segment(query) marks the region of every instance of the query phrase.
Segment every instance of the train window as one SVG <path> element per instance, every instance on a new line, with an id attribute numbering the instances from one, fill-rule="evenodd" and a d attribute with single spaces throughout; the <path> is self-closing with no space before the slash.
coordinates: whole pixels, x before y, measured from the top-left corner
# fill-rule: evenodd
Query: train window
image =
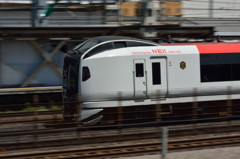
<path id="1" fill-rule="evenodd" d="M 153 85 L 160 85 L 161 83 L 161 67 L 159 62 L 154 63 L 156 62 L 152 63 L 152 81 Z"/>
<path id="2" fill-rule="evenodd" d="M 240 64 L 233 64 L 232 67 L 232 79 L 235 80 L 240 80 Z"/>
<path id="3" fill-rule="evenodd" d="M 69 84 L 71 85 L 69 85 L 72 90 L 76 89 L 78 85 L 78 64 L 76 63 L 72 64 L 70 66 L 70 73 Z"/>
<path id="4" fill-rule="evenodd" d="M 84 56 L 84 58 L 86 58 L 97 54 L 104 51 L 108 50 L 113 49 L 113 46 L 111 42 L 110 42 L 108 43 L 107 43 L 100 45 L 93 49 Z"/>
<path id="5" fill-rule="evenodd" d="M 202 65 L 201 68 L 201 80 L 202 82 L 206 82 L 229 81 L 231 80 L 231 65 L 229 64 L 219 64 L 215 65 Z"/>
<path id="6" fill-rule="evenodd" d="M 240 54 L 236 53 L 229 53 L 227 54 L 208 54 L 200 55 L 201 73 L 201 82 L 212 82 L 229 81 L 233 81 L 240 80 L 240 76 L 239 72 L 240 68 L 240 64 L 238 60 L 240 58 Z"/>
<path id="7" fill-rule="evenodd" d="M 114 48 L 122 48 L 126 47 L 126 43 L 124 42 L 114 42 Z"/>
<path id="8" fill-rule="evenodd" d="M 144 67 L 143 63 L 136 63 L 135 65 L 136 73 L 136 77 L 144 77 Z"/>
<path id="9" fill-rule="evenodd" d="M 155 46 L 157 45 L 146 43 L 141 42 L 127 41 L 127 47 L 135 47 L 148 46 Z"/>
<path id="10" fill-rule="evenodd" d="M 86 81 L 87 80 L 91 77 L 90 72 L 88 67 L 83 67 L 82 70 L 82 81 Z"/>
<path id="11" fill-rule="evenodd" d="M 86 42 L 81 45 L 80 43 L 80 46 L 77 48 L 78 52 L 83 53 L 84 53 L 89 49 L 96 45 L 97 43 L 97 41 L 90 40 Z"/>
<path id="12" fill-rule="evenodd" d="M 80 56 L 78 55 L 66 55 L 64 58 L 63 75 L 63 86 L 65 90 L 64 96 L 66 96 L 68 97 L 73 95 L 77 93 L 78 91 L 78 81 L 79 75 L 78 77 L 79 67 L 79 62 Z"/>

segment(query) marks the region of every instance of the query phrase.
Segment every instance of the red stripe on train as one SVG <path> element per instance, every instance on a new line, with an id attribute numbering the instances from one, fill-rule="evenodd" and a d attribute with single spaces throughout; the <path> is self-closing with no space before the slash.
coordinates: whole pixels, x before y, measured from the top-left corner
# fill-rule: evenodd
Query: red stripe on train
<path id="1" fill-rule="evenodd" d="M 165 46 L 178 46 L 195 45 L 198 49 L 200 54 L 222 53 L 240 53 L 240 43 L 175 43 L 165 44 L 165 43 L 160 45 Z"/>
<path id="2" fill-rule="evenodd" d="M 224 43 L 226 44 L 210 44 L 200 45 L 202 44 L 198 45 L 198 44 L 196 45 L 198 49 L 200 54 L 216 53 L 240 53 L 240 44 L 228 44 Z"/>

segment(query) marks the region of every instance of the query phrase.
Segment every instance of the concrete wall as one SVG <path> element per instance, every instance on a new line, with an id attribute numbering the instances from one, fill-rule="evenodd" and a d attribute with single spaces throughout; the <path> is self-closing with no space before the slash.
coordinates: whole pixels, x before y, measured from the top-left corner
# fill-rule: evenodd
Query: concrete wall
<path id="1" fill-rule="evenodd" d="M 38 49 L 32 45 L 30 40 L 21 40 L 9 39 L 0 40 L 0 87 L 15 87 L 17 86 L 22 87 L 25 81 L 25 86 L 52 86 L 61 85 L 62 82 L 61 75 L 56 67 L 52 67 L 52 65 L 56 66 L 61 69 L 63 64 L 63 60 L 64 52 L 59 51 L 52 56 L 50 60 L 46 61 L 43 55 L 39 53 Z M 45 54 L 50 54 L 49 52 L 55 48 L 53 46 L 35 41 L 40 48 L 45 51 Z"/>

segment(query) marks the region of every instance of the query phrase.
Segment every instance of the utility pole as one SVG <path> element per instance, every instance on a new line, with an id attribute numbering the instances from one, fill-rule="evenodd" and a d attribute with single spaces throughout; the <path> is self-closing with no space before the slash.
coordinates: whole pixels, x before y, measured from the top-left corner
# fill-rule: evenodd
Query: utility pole
<path id="1" fill-rule="evenodd" d="M 161 159 L 167 159 L 168 147 L 168 128 L 164 127 L 166 128 L 162 128 L 162 148 Z"/>
<path id="2" fill-rule="evenodd" d="M 36 26 L 35 21 L 36 23 L 37 13 L 38 0 L 32 0 L 31 11 L 32 11 L 31 16 L 31 26 L 34 27 Z"/>
<path id="3" fill-rule="evenodd" d="M 119 5 L 118 12 L 118 25 L 121 26 L 122 24 L 122 4 L 123 0 L 118 0 L 118 5 L 119 3 L 118 7 Z"/>
<path id="4" fill-rule="evenodd" d="M 3 83 L 2 84 L 3 78 L 3 68 L 2 70 L 3 66 L 2 53 L 3 52 L 2 49 L 2 44 L 3 46 L 2 41 L 1 39 L 0 44 L 0 89 L 2 87 Z"/>
<path id="5" fill-rule="evenodd" d="M 32 9 L 31 20 L 31 26 L 33 27 L 37 27 L 41 26 L 46 25 L 46 21 L 48 20 L 44 19 L 49 16 L 56 7 L 56 5 L 55 4 L 57 1 L 53 4 L 50 4 L 47 8 L 47 0 L 32 0 L 31 11 Z"/>
<path id="6" fill-rule="evenodd" d="M 213 18 L 213 0 L 209 0 L 209 18 Z"/>

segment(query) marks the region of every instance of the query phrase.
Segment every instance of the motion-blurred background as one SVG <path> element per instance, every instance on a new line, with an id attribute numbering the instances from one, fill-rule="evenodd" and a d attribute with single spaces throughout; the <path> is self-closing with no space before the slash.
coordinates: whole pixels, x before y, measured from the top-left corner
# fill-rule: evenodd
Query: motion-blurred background
<path id="1" fill-rule="evenodd" d="M 48 86 L 56 86 L 61 85 L 62 71 L 62 60 L 64 53 L 85 39 L 96 36 L 107 35 L 126 35 L 151 40 L 157 42 L 165 42 L 170 34 L 175 42 L 208 41 L 214 41 L 219 34 L 223 40 L 239 40 L 240 32 L 240 2 L 236 0 L 149 0 L 51 0 L 0 0 L 0 88 L 11 87 Z"/>
<path id="2" fill-rule="evenodd" d="M 200 149 L 205 149 L 206 151 L 199 151 L 199 155 L 192 151 L 182 157 L 177 153 L 171 158 L 203 158 L 208 159 L 217 158 L 222 159 L 239 158 L 240 147 L 231 148 L 230 146 L 239 146 L 240 140 L 239 104 L 240 100 L 232 94 L 232 87 L 228 87 L 224 99 L 207 102 L 198 102 L 197 90 L 193 89 L 192 102 L 163 105 L 159 99 L 158 105 L 151 105 L 123 108 L 120 100 L 118 107 L 110 108 L 101 113 L 105 118 L 96 126 L 85 127 L 82 121 L 75 121 L 71 122 L 63 121 L 63 104 L 71 104 L 81 110 L 81 96 L 77 95 L 71 102 L 62 100 L 62 75 L 63 59 L 66 52 L 85 40 L 96 36 L 117 35 L 135 37 L 160 43 L 173 42 L 177 43 L 208 42 L 240 42 L 240 0 L 234 0 L 0 0 L 0 158 L 105 158 L 149 154 L 158 154 L 153 158 L 159 158 L 160 149 L 164 155 L 168 151 L 178 151 Z M 217 149 L 218 151 L 207 151 L 208 149 L 229 146 L 229 149 Z M 81 115 L 74 112 L 73 117 L 78 117 Z"/>

